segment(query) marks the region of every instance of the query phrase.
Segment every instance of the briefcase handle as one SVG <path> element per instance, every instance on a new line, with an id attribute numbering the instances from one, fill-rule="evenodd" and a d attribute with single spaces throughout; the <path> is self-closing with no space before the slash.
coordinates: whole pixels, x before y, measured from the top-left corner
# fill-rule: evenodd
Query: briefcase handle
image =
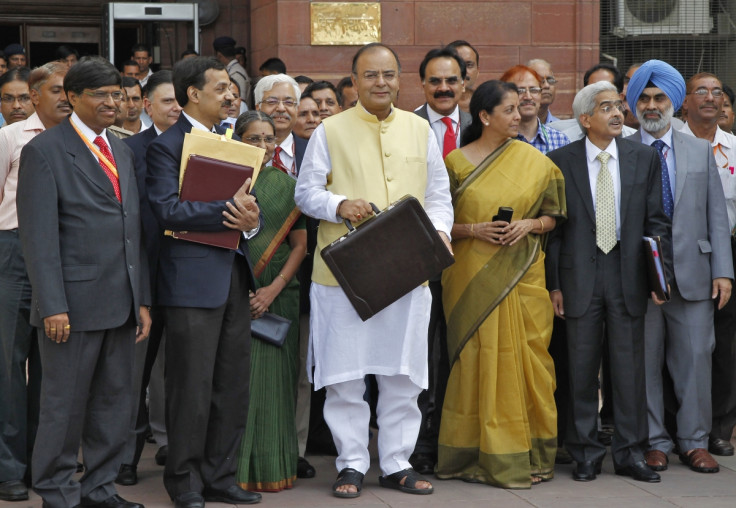
<path id="1" fill-rule="evenodd" d="M 348 235 L 356 230 L 349 219 L 345 218 L 344 222 L 348 229 Z M 378 216 L 378 215 L 383 212 L 372 202 L 368 203 L 370 204 L 373 210 L 375 215 L 373 216 Z"/>

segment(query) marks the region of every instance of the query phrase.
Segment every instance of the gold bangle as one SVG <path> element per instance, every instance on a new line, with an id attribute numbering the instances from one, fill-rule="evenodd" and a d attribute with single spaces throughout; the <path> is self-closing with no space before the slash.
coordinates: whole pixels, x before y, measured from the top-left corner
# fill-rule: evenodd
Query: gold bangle
<path id="1" fill-rule="evenodd" d="M 474 225 L 472 222 L 470 225 L 470 231 L 471 237 L 475 238 L 474 229 Z"/>
<path id="2" fill-rule="evenodd" d="M 545 227 L 543 222 L 540 217 L 536 219 L 540 222 L 541 228 L 540 234 L 545 232 Z"/>
<path id="3" fill-rule="evenodd" d="M 278 276 L 282 278 L 287 285 L 288 283 L 288 279 L 282 274 L 284 273 L 279 273 Z"/>

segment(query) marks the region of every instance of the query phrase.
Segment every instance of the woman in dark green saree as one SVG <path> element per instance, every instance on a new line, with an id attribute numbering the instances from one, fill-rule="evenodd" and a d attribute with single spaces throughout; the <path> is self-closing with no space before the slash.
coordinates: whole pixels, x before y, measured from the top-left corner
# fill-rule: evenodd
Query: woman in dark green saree
<path id="1" fill-rule="evenodd" d="M 464 147 L 449 153 L 445 160 L 449 172 L 455 215 L 452 233 L 455 263 L 444 271 L 442 279 L 444 308 L 447 322 L 449 356 L 452 363 L 443 406 L 439 442 L 437 476 L 443 479 L 456 478 L 508 488 L 528 488 L 535 482 L 552 479 L 556 445 L 556 410 L 553 394 L 555 387 L 554 365 L 547 349 L 551 337 L 553 312 L 545 284 L 543 238 L 565 214 L 564 187 L 561 172 L 547 157 L 527 143 L 515 139 L 520 119 L 518 111 L 519 98 L 515 85 L 490 80 L 478 87 L 471 100 L 470 106 L 473 122 L 463 135 Z M 513 208 L 513 217 L 509 222 L 492 219 L 500 206 Z"/>
<path id="2" fill-rule="evenodd" d="M 277 491 L 292 487 L 295 479 L 298 454 L 295 421 L 296 386 L 299 367 L 299 284 L 295 276 L 306 253 L 306 238 L 305 221 L 294 202 L 295 179 L 271 166 L 262 168 L 253 187 L 264 219 L 259 233 L 248 241 L 249 254 L 254 265 L 257 289 L 251 296 L 250 309 L 252 319 L 258 319 L 267 311 L 289 319 L 292 323 L 284 345 L 280 348 L 254 338 L 251 344 L 250 396 L 248 418 L 239 456 L 238 483 L 244 489 L 254 491 Z M 235 130 L 244 142 L 266 149 L 264 163 L 272 158 L 275 146 L 275 129 L 271 118 L 257 111 L 249 111 L 239 117 Z"/>

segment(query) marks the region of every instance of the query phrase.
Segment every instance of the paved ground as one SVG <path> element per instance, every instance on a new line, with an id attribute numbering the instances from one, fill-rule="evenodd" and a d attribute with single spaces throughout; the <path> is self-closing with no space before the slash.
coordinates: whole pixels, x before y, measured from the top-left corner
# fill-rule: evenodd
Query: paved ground
<path id="1" fill-rule="evenodd" d="M 697 474 L 684 466 L 672 455 L 669 470 L 662 473 L 663 481 L 658 484 L 648 484 L 614 475 L 612 464 L 608 455 L 603 466 L 603 473 L 596 481 L 588 483 L 574 482 L 571 477 L 572 466 L 557 466 L 555 479 L 528 490 L 506 490 L 454 480 L 447 481 L 433 480 L 436 492 L 430 496 L 414 496 L 378 487 L 376 460 L 366 477 L 362 497 L 351 500 L 337 499 L 330 494 L 330 487 L 336 475 L 333 457 L 319 456 L 307 456 L 317 470 L 317 477 L 309 480 L 299 480 L 294 489 L 278 493 L 265 493 L 260 506 L 284 508 L 334 508 L 352 506 L 366 508 L 452 507 L 457 508 L 577 507 L 628 508 L 680 507 L 685 508 L 736 508 L 736 457 L 720 457 L 721 472 L 717 474 Z M 155 445 L 147 445 L 139 467 L 139 484 L 132 487 L 119 487 L 120 494 L 127 499 L 142 503 L 148 508 L 171 508 L 172 506 L 164 490 L 161 479 L 162 468 L 156 465 L 153 459 Z M 41 500 L 33 494 L 29 501 L 16 503 L 0 502 L 1 508 L 41 508 Z M 208 508 L 225 508 L 229 505 L 208 502 Z"/>

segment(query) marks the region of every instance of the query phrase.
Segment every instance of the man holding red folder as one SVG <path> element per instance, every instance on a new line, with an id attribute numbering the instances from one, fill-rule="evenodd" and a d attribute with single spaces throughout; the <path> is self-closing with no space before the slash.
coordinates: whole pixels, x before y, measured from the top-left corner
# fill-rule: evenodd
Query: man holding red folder
<path id="1" fill-rule="evenodd" d="M 178 121 L 150 144 L 147 154 L 148 170 L 146 184 L 152 211 L 163 230 L 215 232 L 236 229 L 242 231 L 244 238 L 237 251 L 165 237 L 161 241 L 158 281 L 158 300 L 164 311 L 167 333 L 166 352 L 167 362 L 166 381 L 167 427 L 169 448 L 163 482 L 177 508 L 202 508 L 205 501 L 239 504 L 258 503 L 262 496 L 242 489 L 235 484 L 236 460 L 247 415 L 248 399 L 250 339 L 249 291 L 254 285 L 251 265 L 243 242 L 257 233 L 259 226 L 259 210 L 254 197 L 248 194 L 249 179 L 231 199 L 208 202 L 179 200 L 179 171 L 185 134 L 196 128 L 223 134 L 218 125 L 226 116 L 233 95 L 229 92 L 230 80 L 223 64 L 211 58 L 195 57 L 179 62 L 173 69 L 173 79 L 176 98 L 183 110 Z"/>

